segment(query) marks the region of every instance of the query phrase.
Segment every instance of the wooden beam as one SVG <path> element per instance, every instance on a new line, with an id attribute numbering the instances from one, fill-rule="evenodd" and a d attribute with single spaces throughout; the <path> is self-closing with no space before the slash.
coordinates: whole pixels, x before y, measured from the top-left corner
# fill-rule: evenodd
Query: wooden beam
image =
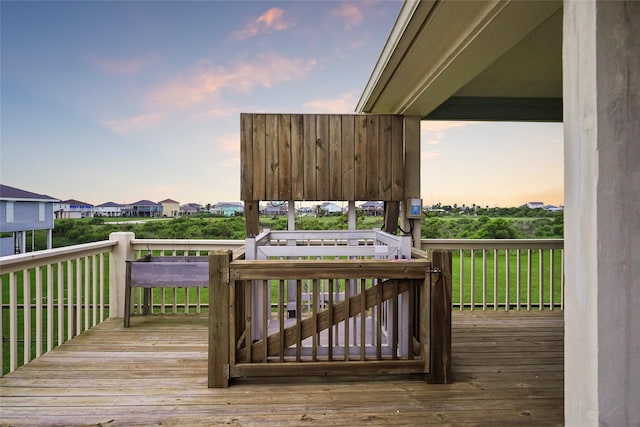
<path id="1" fill-rule="evenodd" d="M 259 202 L 250 200 L 244 202 L 244 212 L 246 229 L 246 233 L 247 237 L 251 237 L 255 236 L 259 234 Z"/>

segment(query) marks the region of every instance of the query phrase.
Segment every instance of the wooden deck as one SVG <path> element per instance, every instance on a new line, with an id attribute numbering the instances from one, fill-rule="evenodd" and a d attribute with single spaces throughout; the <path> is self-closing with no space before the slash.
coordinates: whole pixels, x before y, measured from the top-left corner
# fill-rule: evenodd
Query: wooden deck
<path id="1" fill-rule="evenodd" d="M 428 385 L 418 376 L 235 380 L 229 389 L 207 389 L 207 321 L 206 317 L 183 315 L 134 317 L 128 330 L 122 327 L 122 319 L 111 319 L 12 373 L 0 379 L 0 425 L 7 425 L 279 425 L 429 425 L 563 425 L 563 312 L 453 312 L 453 385 Z"/>

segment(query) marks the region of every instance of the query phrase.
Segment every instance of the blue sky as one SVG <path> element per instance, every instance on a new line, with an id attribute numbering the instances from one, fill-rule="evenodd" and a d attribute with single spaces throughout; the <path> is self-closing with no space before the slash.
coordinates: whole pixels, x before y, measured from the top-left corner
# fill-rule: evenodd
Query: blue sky
<path id="1" fill-rule="evenodd" d="M 141 199 L 162 200 L 169 197 L 183 203 L 210 203 L 240 200 L 239 112 L 352 113 L 401 7 L 400 1 L 360 1 L 350 2 L 332 1 L 286 2 L 249 1 L 149 2 L 1 2 L 0 181 L 4 184 L 63 199 L 72 198 L 95 204 L 111 201 L 127 204 Z M 533 200 L 562 204 L 562 124 L 422 122 L 422 185 L 424 202 L 513 206 Z"/>

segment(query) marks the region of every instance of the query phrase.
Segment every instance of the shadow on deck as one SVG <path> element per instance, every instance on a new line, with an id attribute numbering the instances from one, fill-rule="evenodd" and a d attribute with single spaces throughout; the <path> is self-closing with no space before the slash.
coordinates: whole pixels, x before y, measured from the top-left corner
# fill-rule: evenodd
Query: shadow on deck
<path id="1" fill-rule="evenodd" d="M 123 329 L 121 319 L 111 319 L 0 379 L 0 425 L 281 425 L 323 424 L 349 426 L 372 425 L 563 425 L 563 312 L 453 312 L 453 385 L 427 385 L 421 376 L 368 376 L 235 380 L 229 389 L 207 389 L 207 317 L 191 315 L 133 317 L 131 328 Z"/>

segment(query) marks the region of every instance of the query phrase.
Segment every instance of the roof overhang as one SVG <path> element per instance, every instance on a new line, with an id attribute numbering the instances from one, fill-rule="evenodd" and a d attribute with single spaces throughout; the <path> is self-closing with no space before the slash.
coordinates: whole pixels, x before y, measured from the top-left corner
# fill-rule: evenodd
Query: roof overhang
<path id="1" fill-rule="evenodd" d="M 405 2 L 356 108 L 357 112 L 366 113 L 411 115 L 433 120 L 481 120 L 562 121 L 562 0 L 538 1 L 506 0 L 499 1 L 477 0 L 468 1 L 426 0 Z"/>

